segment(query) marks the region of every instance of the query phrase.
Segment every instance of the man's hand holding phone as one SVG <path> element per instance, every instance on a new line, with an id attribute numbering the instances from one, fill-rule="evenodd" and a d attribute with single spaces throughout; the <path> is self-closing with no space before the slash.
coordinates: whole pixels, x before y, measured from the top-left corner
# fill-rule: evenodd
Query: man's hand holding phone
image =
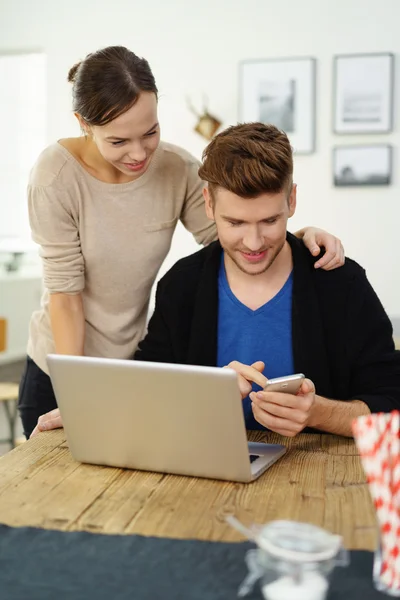
<path id="1" fill-rule="evenodd" d="M 250 397 L 254 416 L 258 422 L 270 430 L 284 436 L 293 437 L 299 433 L 306 427 L 311 425 L 313 409 L 315 405 L 315 387 L 312 381 L 308 379 L 303 379 L 297 394 L 287 393 L 275 390 L 273 385 L 268 392 L 268 385 L 263 391 L 250 393 Z M 269 380 L 270 385 L 273 380 Z"/>

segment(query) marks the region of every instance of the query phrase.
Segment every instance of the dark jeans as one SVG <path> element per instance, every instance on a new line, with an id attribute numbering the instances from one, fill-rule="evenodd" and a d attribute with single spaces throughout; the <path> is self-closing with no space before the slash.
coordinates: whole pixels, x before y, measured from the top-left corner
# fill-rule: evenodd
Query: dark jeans
<path id="1" fill-rule="evenodd" d="M 40 369 L 32 359 L 28 356 L 22 377 L 20 382 L 18 407 L 24 430 L 24 434 L 28 439 L 37 423 L 39 416 L 52 410 L 58 407 L 57 405 L 50 377 Z"/>

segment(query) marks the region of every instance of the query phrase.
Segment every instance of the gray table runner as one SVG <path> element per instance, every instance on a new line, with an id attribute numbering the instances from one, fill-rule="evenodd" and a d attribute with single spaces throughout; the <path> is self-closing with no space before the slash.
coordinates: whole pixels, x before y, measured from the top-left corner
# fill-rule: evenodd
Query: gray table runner
<path id="1" fill-rule="evenodd" d="M 152 537 L 90 534 L 85 532 L 63 532 L 29 528 L 11 528 L 0 524 L 0 600 L 235 600 L 239 586 L 247 573 L 243 557 L 252 544 L 172 540 Z M 376 592 L 371 584 L 372 553 L 357 551 L 351 553 L 351 567 L 336 569 L 330 591 L 329 600 L 373 600 L 386 597 Z M 258 586 L 247 600 L 260 600 L 262 596 Z"/>

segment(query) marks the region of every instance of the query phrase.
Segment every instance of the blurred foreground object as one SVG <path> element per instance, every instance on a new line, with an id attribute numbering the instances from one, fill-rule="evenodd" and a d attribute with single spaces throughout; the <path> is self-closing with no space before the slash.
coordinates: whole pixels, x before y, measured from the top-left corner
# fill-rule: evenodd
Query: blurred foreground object
<path id="1" fill-rule="evenodd" d="M 353 424 L 354 435 L 377 514 L 379 533 L 379 539 L 374 559 L 374 570 L 373 575 L 375 588 L 394 597 L 400 597 L 400 437 L 400 411 L 394 411 L 390 413 L 380 413 L 359 417 Z"/>

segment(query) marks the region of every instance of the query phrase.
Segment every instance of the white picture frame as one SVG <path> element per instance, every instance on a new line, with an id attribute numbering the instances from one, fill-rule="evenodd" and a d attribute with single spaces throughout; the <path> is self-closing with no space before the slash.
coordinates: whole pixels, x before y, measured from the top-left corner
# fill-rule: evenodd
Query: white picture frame
<path id="1" fill-rule="evenodd" d="M 258 60 L 247 60 L 240 63 L 239 68 L 239 121 L 243 123 L 248 122 L 258 122 L 271 123 L 286 132 L 295 153 L 300 154 L 312 154 L 315 150 L 315 145 L 316 59 L 308 57 L 284 58 Z"/>
<path id="2" fill-rule="evenodd" d="M 366 145 L 338 146 L 333 149 L 333 181 L 335 187 L 360 186 L 386 186 L 391 184 L 392 180 L 392 146 L 385 144 L 378 144 L 374 145 Z"/>
<path id="3" fill-rule="evenodd" d="M 388 133 L 392 131 L 393 123 L 394 56 L 390 53 L 376 53 L 374 54 L 362 54 L 340 55 L 334 57 L 334 116 L 333 131 L 338 134 L 357 134 Z"/>

